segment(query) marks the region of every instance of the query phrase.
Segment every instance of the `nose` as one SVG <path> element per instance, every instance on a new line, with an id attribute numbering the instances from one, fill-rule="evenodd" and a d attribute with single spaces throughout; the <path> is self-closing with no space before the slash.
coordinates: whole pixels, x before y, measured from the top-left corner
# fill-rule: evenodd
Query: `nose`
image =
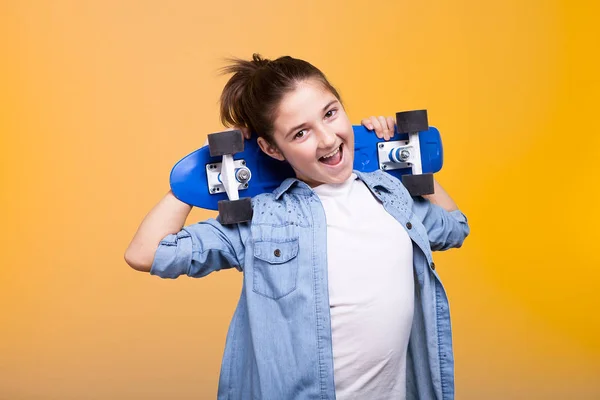
<path id="1" fill-rule="evenodd" d="M 331 149 L 336 143 L 337 139 L 337 135 L 334 130 L 330 127 L 326 126 L 322 126 L 318 131 L 319 135 L 319 143 L 321 148 L 326 149 Z"/>

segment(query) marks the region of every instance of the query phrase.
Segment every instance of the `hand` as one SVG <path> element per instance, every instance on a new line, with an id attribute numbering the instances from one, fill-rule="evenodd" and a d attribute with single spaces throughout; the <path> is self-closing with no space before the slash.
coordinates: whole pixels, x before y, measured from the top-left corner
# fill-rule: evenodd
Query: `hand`
<path id="1" fill-rule="evenodd" d="M 240 130 L 242 133 L 244 138 L 246 139 L 250 139 L 251 137 L 251 132 L 249 128 L 245 127 L 238 126 L 234 126 L 227 129 L 224 131 Z"/>
<path id="2" fill-rule="evenodd" d="M 396 126 L 395 118 L 391 116 L 385 117 L 381 116 L 377 117 L 371 116 L 370 118 L 362 119 L 361 124 L 370 130 L 374 130 L 378 138 L 383 138 L 387 141 L 393 137 L 395 132 L 395 124 Z"/>
<path id="3" fill-rule="evenodd" d="M 241 130 L 242 133 L 244 138 L 248 141 L 251 137 L 251 132 L 249 128 L 245 127 L 234 127 L 230 129 L 232 130 L 236 130 L 234 129 Z"/>

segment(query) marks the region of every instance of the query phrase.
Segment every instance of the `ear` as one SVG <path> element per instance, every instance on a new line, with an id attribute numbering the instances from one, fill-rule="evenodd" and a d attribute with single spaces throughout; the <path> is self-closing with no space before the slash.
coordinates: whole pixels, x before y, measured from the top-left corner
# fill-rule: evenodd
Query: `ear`
<path id="1" fill-rule="evenodd" d="M 263 137 L 258 137 L 257 142 L 262 151 L 269 156 L 280 161 L 284 161 L 286 159 L 276 146 L 272 145 L 266 141 Z"/>

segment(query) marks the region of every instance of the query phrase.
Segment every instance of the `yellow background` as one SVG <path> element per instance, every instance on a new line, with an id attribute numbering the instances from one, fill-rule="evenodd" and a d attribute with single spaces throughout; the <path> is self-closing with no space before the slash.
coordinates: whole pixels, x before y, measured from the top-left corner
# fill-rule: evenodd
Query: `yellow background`
<path id="1" fill-rule="evenodd" d="M 482 1 L 478 0 L 266 1 L 128 1 L 5 0 L 0 3 L 0 212 L 0 399 L 214 399 L 227 327 L 239 295 L 242 275 L 232 270 L 200 279 L 163 280 L 131 270 L 123 261 L 123 252 L 145 213 L 167 192 L 170 168 L 183 156 L 202 145 L 208 133 L 220 130 L 217 100 L 226 78 L 217 74 L 225 56 L 249 57 L 255 51 L 271 58 L 286 54 L 309 60 L 324 71 L 342 94 L 353 123 L 367 116 L 421 108 L 428 108 L 430 123 L 442 131 L 446 160 L 438 179 L 469 217 L 472 233 L 462 249 L 435 255 L 453 310 L 457 399 L 600 399 L 600 349 L 598 225 L 600 221 L 598 102 L 600 65 L 599 61 L 598 2 L 537 0 Z M 193 210 L 189 223 L 215 215 L 211 211 Z"/>

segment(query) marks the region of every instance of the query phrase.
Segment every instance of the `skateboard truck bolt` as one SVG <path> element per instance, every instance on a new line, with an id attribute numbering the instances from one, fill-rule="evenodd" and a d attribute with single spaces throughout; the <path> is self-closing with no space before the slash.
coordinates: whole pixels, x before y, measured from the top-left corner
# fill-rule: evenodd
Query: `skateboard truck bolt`
<path id="1" fill-rule="evenodd" d="M 239 182 L 244 184 L 248 182 L 250 178 L 250 171 L 246 168 L 239 168 L 236 172 L 236 178 Z"/>

